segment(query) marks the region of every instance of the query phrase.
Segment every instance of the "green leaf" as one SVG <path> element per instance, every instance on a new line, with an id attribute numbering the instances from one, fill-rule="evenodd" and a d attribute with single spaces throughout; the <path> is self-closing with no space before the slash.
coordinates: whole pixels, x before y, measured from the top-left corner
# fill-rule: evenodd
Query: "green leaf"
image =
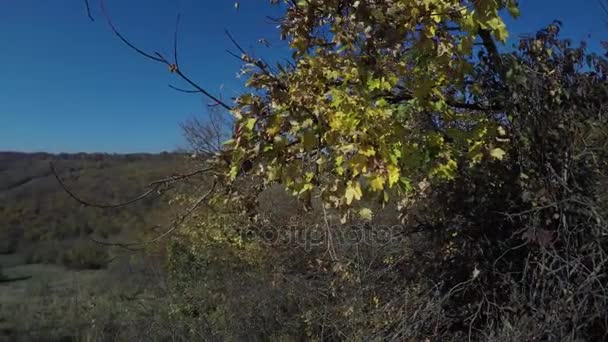
<path id="1" fill-rule="evenodd" d="M 246 128 L 251 131 L 254 128 L 257 121 L 257 118 L 250 118 L 246 120 L 245 125 Z"/>
<path id="2" fill-rule="evenodd" d="M 518 6 L 517 1 L 513 0 L 511 2 L 510 0 L 507 6 L 507 9 L 512 17 L 514 18 L 518 18 L 520 15 L 520 10 Z"/>

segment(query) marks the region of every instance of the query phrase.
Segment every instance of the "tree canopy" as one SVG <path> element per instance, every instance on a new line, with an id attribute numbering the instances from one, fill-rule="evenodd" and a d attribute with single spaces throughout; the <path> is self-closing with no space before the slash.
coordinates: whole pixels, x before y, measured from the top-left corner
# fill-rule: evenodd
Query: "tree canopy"
<path id="1" fill-rule="evenodd" d="M 233 112 L 237 118 L 237 134 L 228 143 L 232 163 L 230 174 L 232 178 L 249 169 L 270 182 L 280 182 L 297 195 L 306 198 L 318 189 L 324 201 L 338 208 L 351 207 L 366 194 L 387 202 L 393 193 L 406 194 L 417 182 L 453 180 L 457 168 L 480 162 L 486 156 L 502 160 L 506 152 L 503 144 L 509 119 L 501 98 L 496 95 L 496 88 L 504 86 L 507 70 L 496 45 L 507 42 L 508 32 L 501 15 L 519 16 L 516 1 L 487 0 L 467 1 L 454 0 L 380 1 L 303 0 L 286 2 L 286 15 L 279 20 L 282 37 L 289 41 L 294 61 L 274 67 L 243 53 L 250 91 L 238 97 Z M 370 216 L 370 210 L 362 209 L 363 216 Z M 495 86 L 490 89 L 483 86 L 492 82 Z"/>

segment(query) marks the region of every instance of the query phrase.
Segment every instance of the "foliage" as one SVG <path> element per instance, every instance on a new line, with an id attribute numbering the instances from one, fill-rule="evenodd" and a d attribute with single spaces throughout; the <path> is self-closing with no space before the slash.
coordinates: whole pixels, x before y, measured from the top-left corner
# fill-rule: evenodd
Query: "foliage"
<path id="1" fill-rule="evenodd" d="M 230 176 L 234 177 L 250 168 L 269 182 L 280 182 L 296 195 L 307 198 L 317 189 L 325 202 L 339 209 L 351 206 L 368 194 L 386 202 L 395 188 L 401 197 L 410 191 L 414 184 L 425 179 L 440 181 L 454 179 L 458 168 L 478 161 L 486 153 L 500 160 L 506 153 L 496 139 L 501 122 L 494 116 L 504 111 L 498 106 L 501 102 L 482 86 L 478 69 L 481 60 L 492 61 L 491 67 L 497 79 L 504 81 L 495 41 L 505 42 L 509 34 L 499 12 L 507 8 L 513 17 L 519 15 L 515 1 L 484 0 L 480 1 L 354 1 L 316 0 L 290 2 L 280 23 L 281 33 L 288 41 L 293 53 L 293 63 L 274 72 L 265 67 L 253 68 L 246 66 L 250 76 L 247 84 L 252 90 L 236 99 L 237 134 L 229 144 L 232 160 Z M 479 38 L 487 48 L 480 50 L 474 46 Z"/>
<path id="2" fill-rule="evenodd" d="M 315 251 L 273 244 L 263 251 L 270 269 L 240 261 L 255 273 L 272 274 L 273 278 L 255 277 L 256 281 L 283 279 L 281 294 L 298 293 L 295 304 L 285 299 L 276 308 L 294 315 L 266 331 L 266 336 L 295 336 L 304 329 L 307 338 L 345 340 L 393 339 L 398 340 L 605 340 L 608 318 L 604 309 L 608 304 L 606 195 L 608 60 L 558 37 L 561 25 L 558 21 L 522 40 L 516 50 L 501 53 L 496 44 L 508 36 L 499 12 L 505 8 L 515 17 L 519 13 L 514 3 L 494 1 L 351 1 L 289 1 L 279 27 L 293 50 L 293 63 L 273 70 L 261 63 L 246 65 L 251 91 L 235 100 L 236 132 L 225 152 L 231 156 L 229 194 L 244 207 L 255 237 L 273 229 L 262 215 L 262 195 L 270 183 L 279 183 L 304 200 L 309 214 L 295 214 L 296 219 L 314 216 L 302 226 L 331 234 L 349 229 L 327 223 L 330 216 L 345 224 L 355 206 L 362 219 L 374 222 L 373 200 L 387 205 L 398 201 L 405 236 L 415 232 L 421 238 L 392 241 L 395 249 L 355 243 L 332 245 L 328 237 L 324 248 Z M 223 290 L 217 288 L 224 318 L 232 306 Z M 424 246 L 422 250 L 410 247 L 411 241 Z M 202 244 L 186 237 L 181 243 Z M 277 230 L 279 235 L 291 232 L 285 227 Z M 379 255 L 387 262 L 375 264 Z M 271 318 L 277 311 L 262 315 Z"/>
<path id="3" fill-rule="evenodd" d="M 503 52 L 498 46 L 509 34 L 500 15 L 519 15 L 515 1 L 483 0 L 358 1 L 308 0 L 285 2 L 285 16 L 279 20 L 281 32 L 293 50 L 293 61 L 275 68 L 242 52 L 250 90 L 236 99 L 234 137 L 219 149 L 217 129 L 199 122 L 185 123 L 186 133 L 204 157 L 201 163 L 224 166 L 223 173 L 209 172 L 213 177 L 184 188 L 170 202 L 189 208 L 219 179 L 220 189 L 205 206 L 195 207 L 183 228 L 176 229 L 167 244 L 167 282 L 162 295 L 144 303 L 162 303 L 147 310 L 183 334 L 184 339 L 253 340 L 548 341 L 598 341 L 607 339 L 608 276 L 608 172 L 608 60 L 559 37 L 559 21 L 522 40 L 517 48 Z M 121 330 L 114 313 L 104 303 L 100 316 L 105 324 L 94 332 L 116 339 Z M 171 71 L 184 78 L 177 64 L 138 52 L 170 66 Z M 176 336 L 164 330 L 150 339 Z M 297 195 L 305 203 L 293 201 L 288 195 Z M 31 239 L 45 237 L 47 232 L 31 235 Z"/>
<path id="4" fill-rule="evenodd" d="M 88 240 L 82 240 L 74 243 L 72 247 L 64 251 L 61 257 L 61 263 L 68 267 L 78 269 L 98 269 L 106 267 L 110 261 L 110 257 L 106 248 Z"/>

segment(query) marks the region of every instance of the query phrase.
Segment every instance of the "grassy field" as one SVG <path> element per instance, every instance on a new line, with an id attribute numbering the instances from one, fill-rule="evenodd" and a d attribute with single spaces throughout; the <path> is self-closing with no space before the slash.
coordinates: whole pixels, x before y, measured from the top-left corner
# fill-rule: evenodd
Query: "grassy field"
<path id="1" fill-rule="evenodd" d="M 164 280 L 161 269 L 138 257 L 124 256 L 116 259 L 104 270 L 72 270 L 60 265 L 38 264 L 20 264 L 4 268 L 5 275 L 9 277 L 31 276 L 26 280 L 0 284 L 0 340 L 13 341 L 39 341 L 106 340 L 118 331 L 126 328 L 142 315 L 147 299 L 155 303 Z M 15 261 L 2 258 L 3 264 L 9 264 Z"/>
<path id="2" fill-rule="evenodd" d="M 108 331 L 119 330 L 109 326 L 131 323 L 142 312 L 148 298 L 156 297 L 162 289 L 164 280 L 162 263 L 151 254 L 131 253 L 94 244 L 89 238 L 116 241 L 133 241 L 155 232 L 149 228 L 153 222 L 168 223 L 175 213 L 168 204 L 167 196 L 156 195 L 125 208 L 106 210 L 82 206 L 66 194 L 50 171 L 49 162 L 53 161 L 66 184 L 80 196 L 90 201 L 111 203 L 124 201 L 143 191 L 149 182 L 178 173 L 186 168 L 185 157 L 177 154 L 120 156 L 116 155 L 65 155 L 0 153 L 0 271 L 4 279 L 24 278 L 24 280 L 0 283 L 0 340 L 13 341 L 42 341 L 100 340 L 109 338 Z"/>

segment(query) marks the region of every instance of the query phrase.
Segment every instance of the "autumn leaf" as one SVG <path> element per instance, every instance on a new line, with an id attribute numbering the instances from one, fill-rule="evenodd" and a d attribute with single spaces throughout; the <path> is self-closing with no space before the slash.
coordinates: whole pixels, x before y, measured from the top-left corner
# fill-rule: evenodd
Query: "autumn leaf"
<path id="1" fill-rule="evenodd" d="M 499 160 L 503 160 L 503 159 L 506 154 L 506 153 L 503 149 L 499 148 L 495 148 L 490 151 L 490 155 L 494 158 Z"/>
<path id="2" fill-rule="evenodd" d="M 370 221 L 373 217 L 373 213 L 371 209 L 367 208 L 363 208 L 359 210 L 359 215 L 362 219 Z"/>

